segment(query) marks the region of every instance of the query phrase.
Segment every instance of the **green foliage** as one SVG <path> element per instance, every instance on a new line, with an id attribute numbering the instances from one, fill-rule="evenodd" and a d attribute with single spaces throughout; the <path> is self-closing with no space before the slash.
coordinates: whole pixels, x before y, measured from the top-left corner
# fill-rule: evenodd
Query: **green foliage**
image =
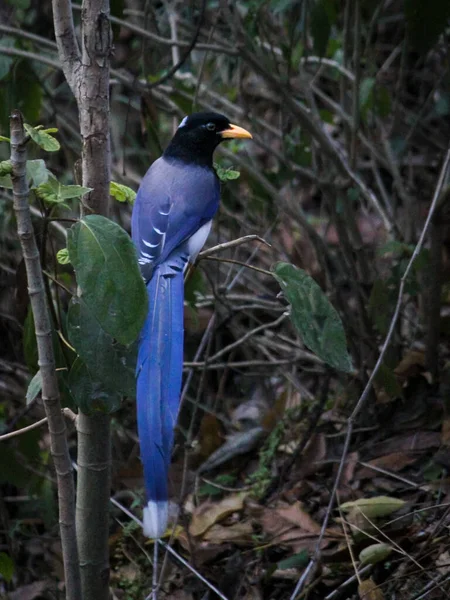
<path id="1" fill-rule="evenodd" d="M 256 498 L 260 498 L 264 495 L 267 488 L 272 480 L 272 464 L 279 446 L 283 439 L 285 428 L 285 424 L 283 420 L 279 420 L 266 440 L 259 454 L 259 461 L 257 469 L 252 473 L 248 479 L 253 488 L 252 491 Z"/>
<path id="2" fill-rule="evenodd" d="M 119 225 L 100 215 L 90 215 L 75 224 L 68 232 L 68 248 L 71 260 L 77 275 L 77 281 L 84 301 L 104 331 L 124 345 L 130 344 L 136 339 L 141 329 L 147 313 L 147 294 L 144 282 L 140 274 L 133 244 L 129 236 Z"/>
<path id="3" fill-rule="evenodd" d="M 57 262 L 63 265 L 68 264 L 70 264 L 70 259 L 69 252 L 67 248 L 61 248 L 56 254 Z"/>
<path id="4" fill-rule="evenodd" d="M 11 582 L 15 570 L 14 566 L 14 562 L 8 554 L 4 552 L 0 552 L 0 574 L 7 583 Z"/>
<path id="5" fill-rule="evenodd" d="M 33 314 L 30 306 L 29 306 L 24 324 L 23 337 L 23 348 L 25 361 L 28 368 L 33 375 L 38 371 L 38 355 L 36 338 Z"/>
<path id="6" fill-rule="evenodd" d="M 359 104 L 362 118 L 367 120 L 367 115 L 370 110 L 375 110 L 378 115 L 384 118 L 390 114 L 391 102 L 389 91 L 383 86 L 379 85 L 374 77 L 368 77 L 362 80 L 359 91 Z"/>
<path id="7" fill-rule="evenodd" d="M 24 126 L 25 129 L 33 141 L 44 150 L 48 152 L 54 152 L 60 150 L 60 143 L 49 133 L 53 133 L 57 131 L 57 129 L 53 128 L 45 130 L 40 128 L 43 126 L 34 127 L 30 125 L 25 123 Z"/>
<path id="8" fill-rule="evenodd" d="M 39 369 L 32 379 L 28 386 L 26 394 L 26 401 L 27 405 L 34 401 L 37 396 L 42 390 L 42 377 L 41 372 Z"/>
<path id="9" fill-rule="evenodd" d="M 347 351 L 345 334 L 340 317 L 318 285 L 306 272 L 290 264 L 280 262 L 273 266 L 273 273 L 291 306 L 291 320 L 298 331 L 305 345 L 331 366 L 344 372 L 351 372 L 353 368 L 350 357 Z"/>
<path id="10" fill-rule="evenodd" d="M 307 550 L 302 550 L 302 551 L 291 556 L 279 562 L 276 567 L 279 570 L 295 569 L 300 569 L 306 567 L 309 561 L 309 555 Z"/>
<path id="11" fill-rule="evenodd" d="M 33 189 L 48 181 L 49 176 L 53 177 L 51 173 L 46 169 L 45 162 L 41 159 L 27 161 L 26 167 L 27 181 L 29 187 Z M 3 187 L 7 189 L 12 189 L 12 181 L 11 177 L 12 169 L 11 161 L 7 160 L 0 163 L 0 187 Z"/>
<path id="12" fill-rule="evenodd" d="M 137 358 L 137 348 L 135 343 L 130 348 L 117 342 L 103 330 L 100 324 L 81 298 L 73 298 L 70 304 L 68 316 L 68 327 L 69 339 L 80 357 L 87 366 L 93 378 L 97 379 L 108 389 L 130 396 L 135 396 L 135 370 Z"/>
<path id="13" fill-rule="evenodd" d="M 318 56 L 324 56 L 326 53 L 332 27 L 336 20 L 336 8 L 334 0 L 316 0 L 311 8 L 310 19 L 311 34 L 313 39 L 314 49 Z"/>
<path id="14" fill-rule="evenodd" d="M 91 414 L 97 412 L 110 413 L 119 409 L 121 404 L 121 395 L 108 389 L 100 382 L 94 379 L 86 366 L 80 358 L 77 358 L 73 364 L 69 374 L 68 383 L 69 388 L 75 403 L 82 412 L 86 414 Z"/>
<path id="15" fill-rule="evenodd" d="M 8 175 L 11 175 L 12 171 L 12 165 L 10 160 L 5 160 L 7 161 L 1 161 L 0 164 L 0 177 L 4 177 Z"/>
<path id="16" fill-rule="evenodd" d="M 136 197 L 136 192 L 127 186 L 111 181 L 110 184 L 110 194 L 113 198 L 122 203 L 128 203 L 133 205 Z"/>
<path id="17" fill-rule="evenodd" d="M 238 179 L 240 176 L 240 172 L 229 167 L 225 168 L 214 162 L 214 167 L 219 178 L 221 182 L 225 182 Z"/>
<path id="18" fill-rule="evenodd" d="M 63 204 L 65 200 L 80 198 L 85 194 L 92 190 L 92 188 L 85 187 L 78 185 L 62 185 L 52 174 L 46 182 L 41 183 L 35 190 L 36 195 L 48 204 Z"/>

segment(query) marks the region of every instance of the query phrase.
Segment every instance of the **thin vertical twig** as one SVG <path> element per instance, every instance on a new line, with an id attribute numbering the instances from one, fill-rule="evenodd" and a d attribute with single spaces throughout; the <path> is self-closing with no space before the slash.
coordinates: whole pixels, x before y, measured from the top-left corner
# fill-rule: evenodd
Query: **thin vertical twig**
<path id="1" fill-rule="evenodd" d="M 75 524 L 75 497 L 73 471 L 67 443 L 65 422 L 61 407 L 53 348 L 51 326 L 38 250 L 32 224 L 28 196 L 29 192 L 26 175 L 26 138 L 24 132 L 22 114 L 18 111 L 14 111 L 10 119 L 11 141 L 11 155 L 14 209 L 16 216 L 18 234 L 23 253 L 27 273 L 28 289 L 35 325 L 39 362 L 42 379 L 42 397 L 48 422 L 51 452 L 57 477 L 57 485 L 60 529 L 66 585 L 66 599 L 71 600 L 78 600 L 82 597 Z"/>

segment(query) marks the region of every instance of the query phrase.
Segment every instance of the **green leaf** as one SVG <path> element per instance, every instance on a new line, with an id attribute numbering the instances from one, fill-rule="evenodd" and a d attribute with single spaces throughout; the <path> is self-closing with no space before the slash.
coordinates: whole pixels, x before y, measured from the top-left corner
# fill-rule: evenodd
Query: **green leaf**
<path id="1" fill-rule="evenodd" d="M 287 558 L 277 563 L 277 570 L 283 570 L 295 568 L 300 569 L 306 567 L 309 561 L 309 554 L 307 550 L 302 550 L 302 551 Z"/>
<path id="2" fill-rule="evenodd" d="M 92 188 L 76 185 L 62 185 L 51 173 L 48 181 L 39 185 L 35 190 L 36 195 L 46 202 L 52 204 L 62 203 L 66 200 L 81 197 L 92 190 Z"/>
<path id="3" fill-rule="evenodd" d="M 349 372 L 353 370 L 351 359 L 347 351 L 344 329 L 338 314 L 316 282 L 304 271 L 290 264 L 279 262 L 273 266 L 272 271 L 291 307 L 291 320 L 298 331 L 305 345 L 318 355 L 324 361 L 333 367 L 344 372 Z"/>
<path id="4" fill-rule="evenodd" d="M 347 502 L 341 505 L 341 511 L 348 512 L 355 510 L 362 513 L 370 519 L 388 516 L 395 512 L 404 506 L 405 502 L 404 500 L 386 496 L 376 496 L 378 497 L 362 498 L 352 501 Z"/>
<path id="5" fill-rule="evenodd" d="M 54 152 L 60 150 L 60 145 L 58 141 L 52 136 L 44 130 L 40 130 L 30 125 L 25 123 L 24 127 L 27 132 L 36 144 L 40 146 L 44 150 L 48 152 Z"/>
<path id="6" fill-rule="evenodd" d="M 4 579 L 8 583 L 10 583 L 14 574 L 14 563 L 9 555 L 4 552 L 0 552 L 0 574 Z"/>
<path id="7" fill-rule="evenodd" d="M 136 192 L 130 188 L 122 184 L 116 182 L 110 181 L 110 194 L 113 198 L 122 203 L 126 202 L 133 205 L 136 197 Z"/>
<path id="8" fill-rule="evenodd" d="M 89 215 L 68 230 L 68 249 L 83 299 L 103 329 L 122 344 L 127 345 L 136 339 L 143 325 L 148 309 L 148 298 L 146 288 L 139 269 L 134 246 L 130 238 L 122 228 L 112 221 L 99 215 Z"/>
<path id="9" fill-rule="evenodd" d="M 66 264 L 70 264 L 70 259 L 69 252 L 67 248 L 62 248 L 57 252 L 56 256 L 58 263 L 65 265 Z"/>
<path id="10" fill-rule="evenodd" d="M 326 52 L 331 32 L 331 28 L 336 19 L 336 13 L 333 0 L 316 0 L 312 8 L 310 16 L 310 26 L 314 49 L 318 56 L 324 56 Z"/>
<path id="11" fill-rule="evenodd" d="M 359 90 L 359 104 L 361 113 L 364 118 L 368 110 L 372 108 L 373 105 L 374 89 L 376 81 L 374 77 L 369 77 L 362 80 Z"/>
<path id="12" fill-rule="evenodd" d="M 25 361 L 29 370 L 34 374 L 39 370 L 38 363 L 38 353 L 33 314 L 30 304 L 24 324 L 23 337 L 23 348 Z"/>
<path id="13" fill-rule="evenodd" d="M 90 372 L 111 391 L 134 397 L 136 392 L 135 373 L 137 358 L 137 347 L 135 343 L 130 347 L 115 342 L 113 338 L 104 331 L 83 300 L 79 298 L 72 298 L 69 308 L 68 317 L 68 331 L 69 339 Z"/>
<path id="14" fill-rule="evenodd" d="M 81 411 L 86 414 L 91 414 L 96 412 L 109 413 L 113 412 L 119 409 L 121 405 L 121 399 L 120 395 L 110 391 L 100 382 L 94 379 L 87 367 L 78 357 L 73 364 L 69 374 L 68 383 L 71 393 L 76 404 Z"/>
<path id="15" fill-rule="evenodd" d="M 10 160 L 0 161 L 0 177 L 4 177 L 12 174 L 12 164 Z"/>
<path id="16" fill-rule="evenodd" d="M 237 179 L 240 177 L 240 172 L 232 169 L 231 167 L 225 168 L 221 167 L 218 163 L 214 163 L 214 167 L 219 178 L 221 182 L 225 182 Z"/>
<path id="17" fill-rule="evenodd" d="M 5 136 L 0 135 L 0 142 L 8 142 L 8 143 L 10 142 L 10 138 L 9 138 Z"/>
<path id="18" fill-rule="evenodd" d="M 46 167 L 45 161 L 41 159 L 27 161 L 26 165 L 27 177 L 31 188 L 35 188 L 47 182 L 49 178 L 52 174 Z"/>
<path id="19" fill-rule="evenodd" d="M 392 552 L 393 548 L 389 544 L 383 543 L 376 543 L 378 544 L 373 544 L 365 548 L 361 551 L 359 555 L 359 559 L 362 565 L 370 564 L 374 565 L 380 562 L 384 562 Z"/>
<path id="20" fill-rule="evenodd" d="M 42 376 L 40 370 L 34 375 L 28 387 L 26 394 L 26 404 L 28 405 L 33 402 L 42 389 Z"/>
<path id="21" fill-rule="evenodd" d="M 398 398 L 403 398 L 403 389 L 398 380 L 393 370 L 385 364 L 381 364 L 375 378 L 375 381 L 378 387 L 383 389 L 388 397 L 392 400 Z"/>

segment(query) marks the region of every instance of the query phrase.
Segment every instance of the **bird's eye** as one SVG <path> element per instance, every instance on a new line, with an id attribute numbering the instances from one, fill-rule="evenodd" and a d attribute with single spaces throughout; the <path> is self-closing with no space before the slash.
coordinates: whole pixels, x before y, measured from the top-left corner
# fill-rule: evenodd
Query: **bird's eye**
<path id="1" fill-rule="evenodd" d="M 216 125 L 214 123 L 210 122 L 211 123 L 207 123 L 206 128 L 210 131 L 215 131 L 216 127 Z"/>

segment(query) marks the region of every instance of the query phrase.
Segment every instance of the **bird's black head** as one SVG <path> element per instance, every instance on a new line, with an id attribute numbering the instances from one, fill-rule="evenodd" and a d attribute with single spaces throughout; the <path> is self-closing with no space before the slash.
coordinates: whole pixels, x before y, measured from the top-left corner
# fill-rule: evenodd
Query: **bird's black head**
<path id="1" fill-rule="evenodd" d="M 173 158 L 188 163 L 212 167 L 212 158 L 214 150 L 224 139 L 241 138 L 252 138 L 251 134 L 241 127 L 231 124 L 227 118 L 220 114 L 212 112 L 195 113 L 183 119 L 164 154 L 165 158 Z"/>

